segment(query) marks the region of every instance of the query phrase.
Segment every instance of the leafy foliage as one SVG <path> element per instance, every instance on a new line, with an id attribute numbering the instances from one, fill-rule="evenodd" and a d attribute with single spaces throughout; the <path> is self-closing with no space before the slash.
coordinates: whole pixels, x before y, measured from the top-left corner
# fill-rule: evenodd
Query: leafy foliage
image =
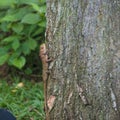
<path id="1" fill-rule="evenodd" d="M 45 13 L 46 9 L 45 0 L 1 0 L 0 3 L 0 65 L 7 63 L 8 63 L 8 65 L 14 66 L 17 68 L 21 69 L 27 64 L 25 63 L 30 62 L 27 59 L 28 56 L 30 59 L 34 59 L 29 57 L 30 56 L 31 56 L 32 51 L 36 51 L 35 52 L 38 57 L 38 51 L 37 53 L 40 44 L 44 39 L 45 25 L 46 21 L 45 20 Z"/>
<path id="2" fill-rule="evenodd" d="M 17 77 L 13 77 L 11 81 L 10 80 L 8 84 L 5 80 L 0 80 L 0 92 L 1 90 L 0 99 L 0 107 L 3 108 L 10 110 L 15 116 L 16 116 L 17 120 L 43 120 L 45 119 L 44 110 L 44 101 L 43 88 L 43 84 L 41 83 L 34 83 L 29 81 L 25 79 L 19 80 L 21 79 Z"/>

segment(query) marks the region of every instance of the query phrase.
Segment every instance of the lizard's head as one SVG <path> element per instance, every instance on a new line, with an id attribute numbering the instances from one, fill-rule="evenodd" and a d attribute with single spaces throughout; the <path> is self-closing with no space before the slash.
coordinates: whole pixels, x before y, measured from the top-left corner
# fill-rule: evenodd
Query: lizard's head
<path id="1" fill-rule="evenodd" d="M 46 46 L 47 45 L 43 44 L 41 45 L 40 46 L 40 55 L 41 59 L 45 59 L 44 58 L 46 59 Z"/>
<path id="2" fill-rule="evenodd" d="M 40 45 L 40 52 L 45 53 L 46 52 L 46 48 L 45 44 L 41 44 L 43 45 Z"/>

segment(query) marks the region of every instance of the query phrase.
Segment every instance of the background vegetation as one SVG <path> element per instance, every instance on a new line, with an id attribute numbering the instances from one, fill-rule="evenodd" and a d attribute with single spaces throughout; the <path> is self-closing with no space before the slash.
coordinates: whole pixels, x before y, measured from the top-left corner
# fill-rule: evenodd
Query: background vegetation
<path id="1" fill-rule="evenodd" d="M 44 42 L 44 37 L 46 22 L 45 16 L 46 8 L 45 0 L 0 0 L 0 108 L 4 108 L 9 110 L 16 116 L 17 120 L 44 120 L 43 95 L 43 87 L 42 83 L 36 83 L 32 78 L 36 79 L 38 77 L 40 82 L 41 78 L 41 73 L 42 67 L 39 57 L 39 47 L 42 42 Z M 5 79 L 1 79 L 1 76 L 7 77 L 7 82 Z M 30 80 L 31 78 L 31 81 L 27 81 Z M 27 75 L 27 80 L 26 78 Z"/>
<path id="2" fill-rule="evenodd" d="M 37 73 L 39 74 L 41 70 L 41 64 L 39 58 L 39 47 L 40 43 L 44 41 L 45 23 L 46 23 L 45 18 L 45 13 L 46 9 L 45 0 L 2 0 L 4 1 L 0 1 L 0 66 L 7 63 L 14 73 L 18 69 L 19 69 L 19 73 L 21 71 L 22 73 L 30 75 L 31 74 Z M 17 69 L 13 69 L 14 67 L 17 68 Z"/>
<path id="3" fill-rule="evenodd" d="M 43 87 L 42 83 L 40 83 L 30 82 L 25 79 L 20 80 L 18 77 L 15 77 L 11 80 L 13 81 L 6 82 L 6 81 L 2 79 L 0 82 L 0 108 L 8 109 L 15 117 L 16 115 L 17 120 L 44 120 L 44 110 L 43 101 L 44 103 L 43 94 Z"/>

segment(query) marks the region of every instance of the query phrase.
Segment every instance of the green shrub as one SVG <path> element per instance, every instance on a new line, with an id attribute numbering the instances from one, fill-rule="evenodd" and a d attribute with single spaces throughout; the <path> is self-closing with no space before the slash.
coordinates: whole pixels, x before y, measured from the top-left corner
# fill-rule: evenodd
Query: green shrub
<path id="1" fill-rule="evenodd" d="M 45 16 L 46 7 L 45 0 L 1 0 L 0 3 L 0 65 L 2 65 L 6 63 L 11 66 L 21 69 L 27 64 L 27 69 L 26 71 L 31 73 L 30 71 L 29 62 L 29 60 L 31 65 L 31 60 L 29 59 L 32 59 L 32 62 L 36 62 L 34 58 L 33 60 L 33 57 L 38 56 L 39 47 L 40 43 L 44 40 L 45 24 L 46 23 Z"/>

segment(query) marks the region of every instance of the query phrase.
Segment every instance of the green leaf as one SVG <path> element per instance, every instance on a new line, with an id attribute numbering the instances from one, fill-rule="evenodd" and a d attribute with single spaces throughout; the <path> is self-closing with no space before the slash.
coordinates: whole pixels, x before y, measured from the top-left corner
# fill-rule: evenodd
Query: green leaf
<path id="1" fill-rule="evenodd" d="M 39 22 L 40 20 L 40 16 L 38 14 L 32 13 L 28 13 L 30 14 L 25 15 L 22 20 L 21 22 L 24 23 L 31 24 L 35 24 Z"/>
<path id="2" fill-rule="evenodd" d="M 5 54 L 1 56 L 0 57 L 0 65 L 2 65 L 6 62 L 9 57 L 9 54 Z"/>
<path id="3" fill-rule="evenodd" d="M 16 41 L 15 39 L 13 43 L 12 44 L 12 48 L 15 50 L 17 50 L 18 47 L 19 49 L 20 43 L 18 39 Z"/>
<path id="4" fill-rule="evenodd" d="M 26 60 L 22 55 L 21 57 L 13 59 L 12 64 L 16 67 L 20 69 L 25 65 L 26 61 Z"/>
<path id="5" fill-rule="evenodd" d="M 1 56 L 7 53 L 8 49 L 5 47 L 0 47 L 0 56 Z"/>
<path id="6" fill-rule="evenodd" d="M 7 22 L 11 21 L 13 22 L 17 21 L 17 18 L 14 17 L 16 16 L 10 15 L 9 14 L 7 15 L 1 19 L 1 23 L 3 21 L 9 21 Z"/>
<path id="7" fill-rule="evenodd" d="M 9 6 L 15 3 L 17 1 L 15 0 L 0 0 L 0 6 Z"/>
<path id="8" fill-rule="evenodd" d="M 35 10 L 38 12 L 40 12 L 40 6 L 38 6 L 38 5 L 34 3 L 30 3 L 30 4 L 33 8 Z"/>
<path id="9" fill-rule="evenodd" d="M 32 69 L 28 68 L 25 70 L 26 75 L 27 74 L 28 75 L 32 74 Z"/>
<path id="10" fill-rule="evenodd" d="M 25 54 L 23 55 L 27 55 L 30 54 L 30 50 L 31 51 L 27 42 L 27 41 L 22 44 L 22 48 L 21 48 L 23 53 Z"/>
<path id="11" fill-rule="evenodd" d="M 46 0 L 39 0 L 41 4 L 46 3 Z"/>
<path id="12" fill-rule="evenodd" d="M 39 4 L 41 2 L 38 0 L 19 0 L 19 4 L 25 4 L 34 3 Z"/>
<path id="13" fill-rule="evenodd" d="M 26 6 L 26 7 L 19 8 L 19 9 L 15 11 L 17 12 L 13 15 L 19 19 L 17 20 L 22 20 L 24 16 L 32 12 L 33 11 L 30 7 Z"/>
<path id="14" fill-rule="evenodd" d="M 28 43 L 29 47 L 31 50 L 35 50 L 35 49 L 37 46 L 37 42 L 35 40 L 31 39 L 29 39 Z"/>
<path id="15" fill-rule="evenodd" d="M 38 35 L 42 33 L 44 34 L 44 32 L 45 32 L 43 27 L 38 27 L 40 28 L 35 31 L 34 32 L 32 36 L 34 36 Z"/>
<path id="16" fill-rule="evenodd" d="M 19 36 L 14 35 L 16 36 L 11 36 L 6 38 L 2 40 L 2 43 L 9 43 L 15 40 L 18 40 L 19 38 Z"/>
<path id="17" fill-rule="evenodd" d="M 29 32 L 28 30 L 29 33 L 27 34 L 31 35 L 35 30 L 36 32 L 36 30 L 38 27 L 38 25 L 31 25 L 29 28 Z"/>
<path id="18" fill-rule="evenodd" d="M 21 53 L 21 51 L 17 50 L 11 54 L 8 62 L 10 64 L 12 64 L 13 60 L 19 57 Z"/>
<path id="19" fill-rule="evenodd" d="M 9 23 L 3 22 L 2 22 L 0 26 L 1 30 L 4 32 L 8 32 L 9 31 L 8 26 Z"/>
<path id="20" fill-rule="evenodd" d="M 0 20 L 2 23 L 3 21 L 10 22 L 15 22 L 22 19 L 23 17 L 24 16 L 29 13 L 33 11 L 34 10 L 30 9 L 27 5 L 26 7 L 24 7 L 17 9 L 12 9 L 8 10 L 7 14 L 2 18 Z"/>
<path id="21" fill-rule="evenodd" d="M 41 12 L 39 13 L 46 13 L 46 5 L 42 6 L 41 6 L 39 11 Z"/>
<path id="22" fill-rule="evenodd" d="M 43 21 L 38 24 L 40 27 L 46 27 L 46 21 Z"/>
<path id="23" fill-rule="evenodd" d="M 23 24 L 17 23 L 19 24 L 13 24 L 12 26 L 12 30 L 17 33 L 19 34 L 23 29 L 24 28 Z"/>
<path id="24" fill-rule="evenodd" d="M 46 5 L 44 5 L 40 6 L 34 3 L 30 3 L 30 4 L 34 10 L 40 13 L 45 13 L 46 11 Z"/>

